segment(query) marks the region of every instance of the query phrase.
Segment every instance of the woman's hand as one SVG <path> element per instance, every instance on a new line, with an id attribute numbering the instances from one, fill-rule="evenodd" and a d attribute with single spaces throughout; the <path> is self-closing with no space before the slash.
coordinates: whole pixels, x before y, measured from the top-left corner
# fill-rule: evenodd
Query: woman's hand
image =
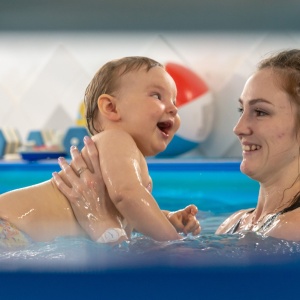
<path id="1" fill-rule="evenodd" d="M 201 227 L 199 222 L 196 217 L 196 215 L 198 211 L 197 207 L 194 205 L 189 205 L 183 209 L 173 212 L 165 212 L 167 217 L 172 225 L 173 225 L 178 232 L 182 232 L 186 234 L 191 233 L 194 235 L 198 235 L 201 231 Z"/>
<path id="2" fill-rule="evenodd" d="M 109 212 L 111 208 L 107 206 L 110 202 L 102 176 L 99 160 L 99 155 L 96 147 L 91 138 L 85 136 L 84 140 L 85 146 L 88 156 L 85 161 L 76 147 L 72 146 L 70 151 L 72 159 L 71 165 L 70 166 L 64 158 L 59 158 L 58 162 L 62 170 L 62 174 L 61 175 L 55 172 L 53 174 L 53 178 L 58 188 L 65 196 L 68 200 L 79 223 L 89 236 L 94 240 L 99 237 L 99 226 L 98 225 Z M 67 179 L 68 183 L 63 179 Z"/>

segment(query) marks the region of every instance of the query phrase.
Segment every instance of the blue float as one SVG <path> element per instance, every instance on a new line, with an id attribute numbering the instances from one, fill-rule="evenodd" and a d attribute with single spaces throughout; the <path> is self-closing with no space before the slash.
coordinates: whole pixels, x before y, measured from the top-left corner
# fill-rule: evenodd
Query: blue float
<path id="1" fill-rule="evenodd" d="M 63 139 L 63 146 L 66 152 L 69 153 L 69 150 L 72 145 L 76 146 L 79 150 L 80 152 L 84 146 L 83 138 L 89 134 L 88 129 L 87 131 L 86 127 L 80 126 L 76 126 L 74 127 L 70 127 L 67 131 L 64 138 Z"/>

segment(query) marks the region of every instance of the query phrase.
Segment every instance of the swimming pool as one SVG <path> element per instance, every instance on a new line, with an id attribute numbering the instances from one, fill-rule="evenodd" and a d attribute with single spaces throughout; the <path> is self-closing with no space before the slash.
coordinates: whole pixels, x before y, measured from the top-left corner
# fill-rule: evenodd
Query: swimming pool
<path id="1" fill-rule="evenodd" d="M 60 238 L 51 243 L 41 243 L 24 250 L 14 251 L 2 251 L 0 257 L 0 274 L 1 286 L 9 286 L 0 295 L 12 297 L 20 296 L 20 287 L 25 299 L 27 294 L 33 299 L 49 299 L 65 297 L 79 299 L 96 296 L 100 299 L 174 299 L 190 297 L 214 299 L 225 298 L 236 299 L 235 294 L 245 299 L 285 296 L 292 295 L 298 285 L 300 244 L 252 235 L 246 237 L 240 236 L 215 236 L 214 232 L 220 223 L 232 212 L 242 208 L 253 207 L 256 201 L 258 185 L 239 172 L 239 161 L 204 161 L 148 160 L 149 170 L 154 183 L 153 194 L 162 209 L 176 210 L 194 202 L 199 208 L 198 216 L 203 229 L 200 237 L 187 236 L 182 241 L 159 243 L 138 235 L 134 237 L 132 242 L 112 249 L 83 239 L 74 239 Z M 40 163 L 28 163 L 24 162 L 10 163 L 0 162 L 0 192 L 33 184 L 49 179 L 53 171 L 60 170 L 55 162 L 47 161 Z M 284 287 L 288 278 L 289 290 Z M 18 288 L 12 288 L 18 281 Z"/>
<path id="2" fill-rule="evenodd" d="M 218 226 L 230 213 L 246 207 L 253 207 L 256 201 L 258 184 L 239 172 L 239 161 L 221 161 L 217 162 L 193 160 L 186 161 L 170 160 L 148 160 L 149 171 L 153 181 L 153 194 L 161 209 L 172 210 L 178 210 L 192 203 L 199 207 L 199 217 L 203 228 L 201 233 L 205 233 L 213 234 Z M 60 171 L 57 162 L 52 160 L 40 163 L 30 162 L 4 163 L 0 164 L 0 194 L 10 190 L 24 187 L 38 183 L 50 179 L 53 171 Z"/>

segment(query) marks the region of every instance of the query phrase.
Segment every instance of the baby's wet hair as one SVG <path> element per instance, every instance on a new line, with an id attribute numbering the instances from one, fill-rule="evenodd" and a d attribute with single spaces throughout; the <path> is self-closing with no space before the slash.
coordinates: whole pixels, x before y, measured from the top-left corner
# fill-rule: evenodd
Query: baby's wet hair
<path id="1" fill-rule="evenodd" d="M 98 116 L 98 99 L 100 95 L 105 94 L 113 95 L 118 89 L 119 82 L 120 77 L 132 71 L 137 71 L 142 68 L 145 68 L 147 72 L 152 68 L 158 66 L 164 68 L 164 66 L 158 62 L 152 59 L 147 57 L 137 56 L 132 56 L 128 57 L 124 57 L 120 59 L 113 60 L 108 62 L 101 67 L 94 76 L 87 88 L 86 88 L 84 100 L 85 106 L 85 114 L 88 128 L 89 132 L 93 135 L 101 131 L 101 128 L 95 128 L 101 126 L 94 123 Z"/>

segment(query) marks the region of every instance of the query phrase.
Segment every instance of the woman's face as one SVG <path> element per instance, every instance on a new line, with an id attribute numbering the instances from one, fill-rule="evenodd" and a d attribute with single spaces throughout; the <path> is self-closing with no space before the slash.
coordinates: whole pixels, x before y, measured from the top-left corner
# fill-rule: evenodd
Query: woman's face
<path id="1" fill-rule="evenodd" d="M 241 116 L 238 122 L 234 128 L 234 133 L 239 137 L 243 152 L 243 159 L 241 165 L 241 171 L 252 178 L 261 182 L 265 182 L 269 180 L 276 180 L 276 175 L 282 176 L 284 170 L 288 170 L 293 167 L 298 160 L 299 152 L 299 139 L 297 140 L 295 127 L 296 121 L 296 105 L 289 99 L 289 95 L 282 89 L 278 75 L 271 69 L 264 69 L 259 71 L 249 78 L 245 85 L 244 89 L 239 100 L 241 112 Z"/>

